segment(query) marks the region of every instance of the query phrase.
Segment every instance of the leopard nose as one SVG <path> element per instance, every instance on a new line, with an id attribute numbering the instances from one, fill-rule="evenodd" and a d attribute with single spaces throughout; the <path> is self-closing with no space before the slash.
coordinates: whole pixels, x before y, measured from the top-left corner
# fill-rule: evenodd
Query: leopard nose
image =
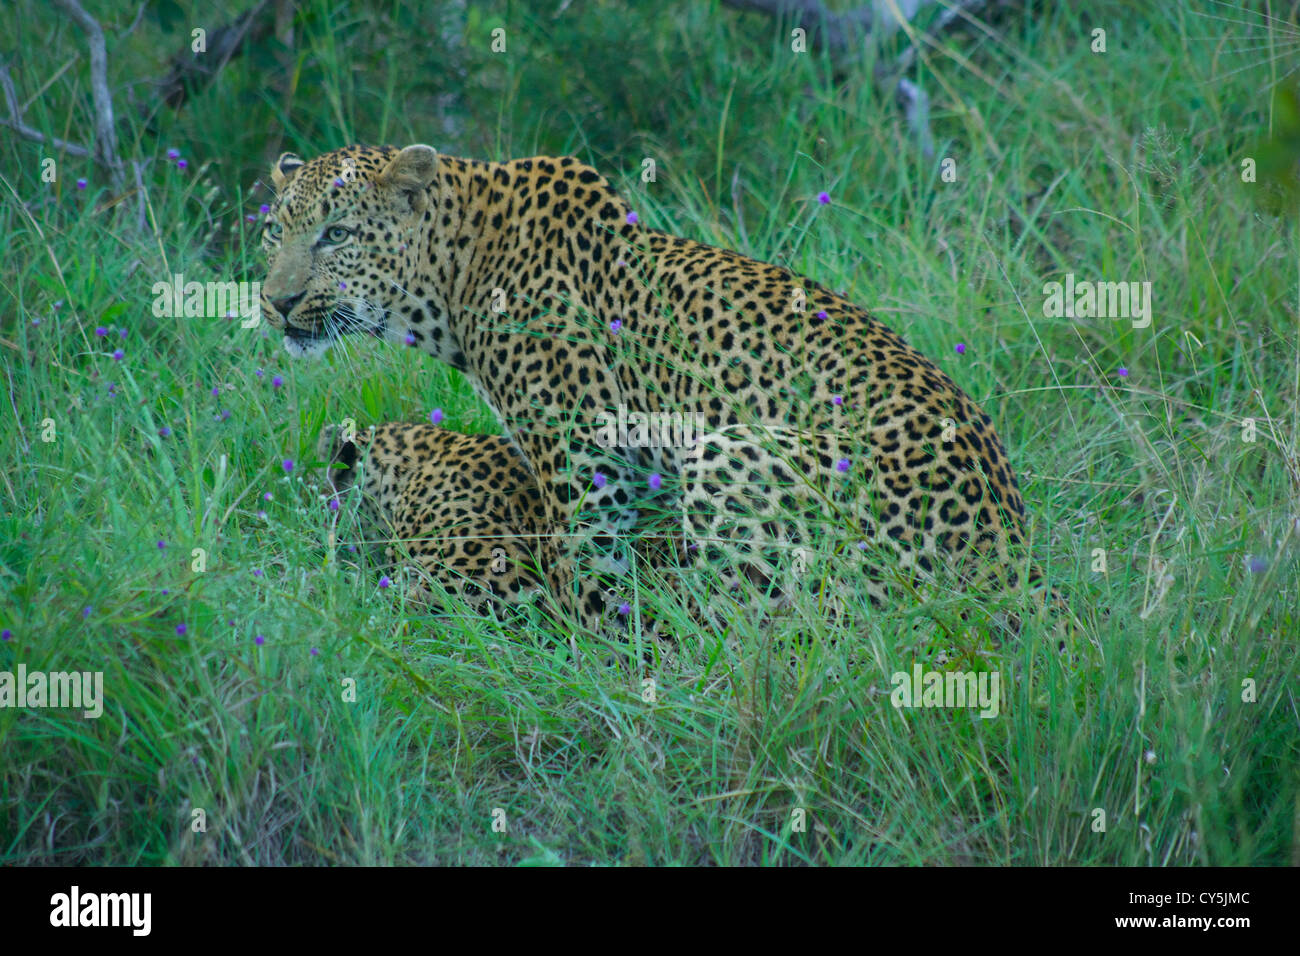
<path id="1" fill-rule="evenodd" d="M 294 295 L 271 300 L 274 307 L 282 316 L 288 316 L 297 303 L 301 301 L 305 295 L 305 292 Z"/>

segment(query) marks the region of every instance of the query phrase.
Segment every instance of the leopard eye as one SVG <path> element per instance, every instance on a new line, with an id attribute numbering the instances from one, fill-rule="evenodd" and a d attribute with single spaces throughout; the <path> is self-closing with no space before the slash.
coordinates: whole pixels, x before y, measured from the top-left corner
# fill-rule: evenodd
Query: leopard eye
<path id="1" fill-rule="evenodd" d="M 281 238 L 283 230 L 281 225 L 277 222 L 267 222 L 264 229 L 264 234 L 270 238 L 277 241 Z"/>
<path id="2" fill-rule="evenodd" d="M 337 244 L 343 242 L 351 235 L 351 231 L 345 227 L 336 225 L 328 228 L 323 235 L 323 239 L 328 243 Z"/>

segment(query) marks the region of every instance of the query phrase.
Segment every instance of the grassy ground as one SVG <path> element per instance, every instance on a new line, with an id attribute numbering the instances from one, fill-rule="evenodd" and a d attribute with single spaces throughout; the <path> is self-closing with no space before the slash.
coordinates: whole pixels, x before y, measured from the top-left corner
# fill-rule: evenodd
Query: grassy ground
<path id="1" fill-rule="evenodd" d="M 307 4 L 296 47 L 297 85 L 272 91 L 254 58 L 234 61 L 218 84 L 149 129 L 123 108 L 124 151 L 144 161 L 150 230 L 137 233 L 90 164 L 8 136 L 0 144 L 0 353 L 6 388 L 0 528 L 0 669 L 103 671 L 107 706 L 97 721 L 67 710 L 0 708 L 0 863 L 1281 864 L 1300 860 L 1300 722 L 1297 718 L 1300 323 L 1296 215 L 1267 212 L 1240 165 L 1285 119 L 1272 96 L 1296 51 L 1295 5 L 1258 12 L 1211 4 L 1032 6 L 942 42 L 914 76 L 933 95 L 937 161 L 921 159 L 894 104 L 869 84 L 870 62 L 837 75 L 822 54 L 796 56 L 771 22 L 698 5 L 665 19 L 601 4 L 568 21 L 505 6 L 445 26 L 461 54 L 448 81 L 427 49 L 401 50 L 413 10 L 398 2 L 379 15 L 359 6 Z M 152 284 L 178 271 L 199 281 L 261 278 L 253 224 L 269 130 L 304 155 L 352 141 L 421 142 L 488 158 L 572 149 L 616 178 L 649 224 L 787 264 L 866 305 L 944 367 L 997 421 L 1030 507 L 1033 555 L 1093 623 L 1064 659 L 1038 620 L 993 660 L 1005 683 L 1003 713 L 985 721 L 964 710 L 892 708 L 889 676 L 908 670 L 934 625 L 976 602 L 954 595 L 927 609 L 852 610 L 791 668 L 772 645 L 781 635 L 738 616 L 726 632 L 682 633 L 676 658 L 653 665 L 654 701 L 638 673 L 561 634 L 521 634 L 467 614 L 418 615 L 345 548 L 351 516 L 325 508 L 309 465 L 323 422 L 422 419 L 439 406 L 450 429 L 491 431 L 493 420 L 465 383 L 428 359 L 369 343 L 316 364 L 292 362 L 273 337 L 226 319 L 154 318 Z M 82 63 L 36 95 L 82 41 L 39 3 L 16 3 L 3 49 L 35 127 L 75 139 L 90 114 Z M 1044 285 L 1069 273 L 1080 279 L 1152 282 L 1152 323 L 1044 316 Z M 116 79 L 153 75 L 184 36 L 149 21 L 128 36 L 126 6 L 108 26 Z M 511 29 L 511 51 L 494 59 L 483 51 L 494 24 Z M 636 606 L 676 613 L 665 596 L 638 589 Z M 1089 51 L 1093 28 L 1107 29 L 1107 53 Z M 41 180 L 45 155 L 59 156 L 56 182 Z M 657 181 L 640 180 L 642 158 L 657 159 Z"/>

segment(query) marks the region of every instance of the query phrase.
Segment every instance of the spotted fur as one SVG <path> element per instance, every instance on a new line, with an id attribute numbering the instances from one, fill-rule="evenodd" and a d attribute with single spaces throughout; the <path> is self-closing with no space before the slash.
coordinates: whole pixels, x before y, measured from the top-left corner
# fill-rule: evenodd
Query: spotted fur
<path id="1" fill-rule="evenodd" d="M 263 289 L 263 314 L 294 355 L 318 354 L 348 333 L 369 333 L 396 345 L 409 343 L 466 374 L 497 415 L 536 480 L 548 531 L 543 558 L 553 590 L 591 627 L 607 608 L 606 588 L 628 567 L 628 548 L 649 520 L 667 515 L 679 523 L 698 559 L 748 548 L 752 577 L 780 574 L 779 562 L 762 556 L 793 544 L 835 553 L 865 548 L 870 594 L 879 601 L 898 599 L 890 580 L 923 578 L 941 560 L 974 586 L 1016 587 L 1024 507 L 1014 473 L 989 417 L 941 369 L 862 308 L 788 269 L 649 228 L 598 172 L 572 157 L 485 162 L 439 155 L 432 149 L 352 146 L 305 161 L 286 153 L 271 171 L 278 194 L 263 235 L 270 268 Z M 624 411 L 683 413 L 702 423 L 705 440 L 668 447 L 611 445 L 607 419 Z"/>
<path id="2" fill-rule="evenodd" d="M 544 586 L 536 571 L 535 534 L 544 516 L 537 486 L 511 442 L 498 436 L 460 434 L 430 425 L 387 423 L 349 435 L 335 425 L 323 431 L 317 455 L 327 465 L 330 488 L 345 499 L 352 488 L 360 492 L 359 521 L 363 540 L 383 556 L 386 569 L 408 564 L 419 571 L 411 592 L 417 603 L 432 605 L 439 590 L 457 594 L 474 606 L 502 609 L 524 602 Z"/>

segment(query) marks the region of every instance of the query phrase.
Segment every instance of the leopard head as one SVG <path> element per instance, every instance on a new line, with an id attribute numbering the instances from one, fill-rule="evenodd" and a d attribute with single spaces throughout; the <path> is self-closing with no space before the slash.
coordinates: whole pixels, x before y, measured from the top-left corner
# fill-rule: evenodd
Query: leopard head
<path id="1" fill-rule="evenodd" d="M 268 261 L 268 272 L 261 290 L 261 312 L 271 327 L 284 332 L 286 350 L 292 355 L 318 357 L 345 335 L 362 333 L 401 343 L 409 335 L 411 322 L 423 318 L 426 304 L 408 292 L 414 283 L 416 235 L 436 199 L 437 153 L 429 146 L 413 145 L 405 148 L 354 146 L 332 151 L 307 162 L 290 153 L 280 155 L 270 174 L 278 198 L 266 216 L 261 242 Z"/>

